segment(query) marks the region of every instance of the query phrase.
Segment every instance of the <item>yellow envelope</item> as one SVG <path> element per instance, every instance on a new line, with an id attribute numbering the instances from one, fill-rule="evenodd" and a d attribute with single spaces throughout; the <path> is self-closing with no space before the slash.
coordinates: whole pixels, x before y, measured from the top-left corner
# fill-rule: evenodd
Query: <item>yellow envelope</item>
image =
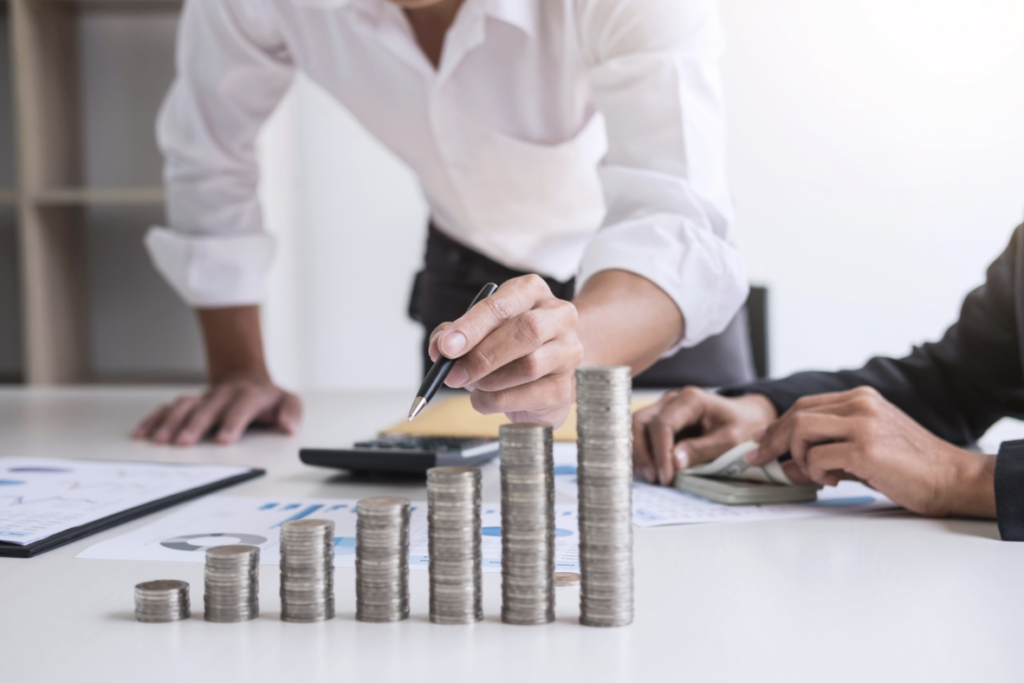
<path id="1" fill-rule="evenodd" d="M 403 434 L 407 435 L 497 438 L 500 425 L 510 423 L 504 414 L 482 415 L 473 410 L 468 393 L 433 402 L 418 416 L 411 422 L 403 420 L 383 430 L 382 434 Z M 577 420 L 575 403 L 565 423 L 553 432 L 554 440 L 572 442 L 577 440 L 576 426 Z M 632 406 L 633 412 L 656 401 L 652 398 L 633 398 Z"/>

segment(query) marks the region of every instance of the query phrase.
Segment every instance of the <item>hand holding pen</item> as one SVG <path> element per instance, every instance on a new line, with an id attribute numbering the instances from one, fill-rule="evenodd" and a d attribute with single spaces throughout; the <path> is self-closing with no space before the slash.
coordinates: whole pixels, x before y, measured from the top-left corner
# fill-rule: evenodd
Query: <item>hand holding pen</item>
<path id="1" fill-rule="evenodd" d="M 451 388 L 469 388 L 474 409 L 483 414 L 504 413 L 515 422 L 539 422 L 558 426 L 565 421 L 574 397 L 574 373 L 582 358 L 583 350 L 576 334 L 577 313 L 573 304 L 554 297 L 544 280 L 535 274 L 508 280 L 489 296 L 478 296 L 466 314 L 455 321 L 440 325 L 431 336 L 429 351 L 435 363 L 419 391 L 410 418 L 419 412 L 429 399 L 430 386 L 440 387 L 442 382 Z M 438 365 L 443 357 L 454 361 L 443 374 Z"/>

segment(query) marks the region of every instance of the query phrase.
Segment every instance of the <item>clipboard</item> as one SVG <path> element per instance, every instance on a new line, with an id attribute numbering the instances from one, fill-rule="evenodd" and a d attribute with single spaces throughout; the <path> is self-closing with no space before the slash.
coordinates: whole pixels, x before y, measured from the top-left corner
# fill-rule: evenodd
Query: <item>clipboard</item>
<path id="1" fill-rule="evenodd" d="M 0 542 L 0 557 L 30 558 L 64 545 L 152 513 L 233 485 L 262 476 L 266 471 L 262 469 L 250 468 L 244 472 L 134 506 L 81 525 L 63 530 L 36 541 L 22 545 L 8 542 Z"/>

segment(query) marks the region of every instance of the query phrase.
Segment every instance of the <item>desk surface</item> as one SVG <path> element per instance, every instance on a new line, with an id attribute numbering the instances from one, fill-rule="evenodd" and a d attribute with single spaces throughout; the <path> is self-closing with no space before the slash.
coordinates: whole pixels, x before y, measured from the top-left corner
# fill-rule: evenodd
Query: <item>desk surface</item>
<path id="1" fill-rule="evenodd" d="M 500 624 L 500 575 L 484 574 L 485 622 L 469 627 L 432 625 L 427 618 L 427 572 L 411 571 L 411 619 L 397 624 L 366 624 L 354 621 L 354 569 L 337 569 L 338 617 L 322 624 L 290 624 L 279 621 L 277 567 L 261 566 L 262 617 L 246 624 L 209 624 L 198 618 L 174 624 L 156 625 L 133 622 L 133 585 L 157 577 L 183 578 L 197 588 L 192 603 L 201 606 L 202 565 L 75 559 L 75 555 L 91 544 L 148 523 L 166 511 L 31 559 L 0 558 L 0 680 L 7 681 L 359 681 L 654 681 L 663 679 L 762 681 L 962 680 L 1019 681 L 1024 675 L 1024 544 L 998 543 L 994 522 L 923 520 L 909 514 L 635 529 L 636 619 L 631 627 L 604 630 L 578 626 L 578 588 L 558 589 L 556 623 L 534 628 Z M 94 389 L 75 390 L 0 390 L 0 454 L 64 457 L 243 463 L 267 468 L 268 476 L 228 490 L 227 494 L 354 498 L 389 493 L 424 500 L 426 490 L 419 484 L 370 485 L 350 482 L 297 461 L 298 446 L 343 444 L 368 435 L 407 410 L 407 394 L 308 395 L 306 425 L 300 437 L 250 434 L 239 445 L 181 450 L 131 442 L 124 436 L 139 417 L 176 390 Z M 484 500 L 498 501 L 497 471 L 493 465 L 485 469 Z"/>

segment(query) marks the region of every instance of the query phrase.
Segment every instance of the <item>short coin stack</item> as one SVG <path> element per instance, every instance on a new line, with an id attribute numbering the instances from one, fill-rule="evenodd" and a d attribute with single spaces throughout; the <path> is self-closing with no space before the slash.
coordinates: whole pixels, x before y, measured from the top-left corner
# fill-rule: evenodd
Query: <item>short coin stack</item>
<path id="1" fill-rule="evenodd" d="M 151 623 L 175 621 L 190 618 L 190 608 L 189 584 L 183 581 L 175 580 L 157 580 L 136 584 L 135 589 L 135 616 L 138 621 Z"/>
<path id="2" fill-rule="evenodd" d="M 332 619 L 335 612 L 333 578 L 334 521 L 315 519 L 301 519 L 284 523 L 281 528 L 280 545 L 281 558 L 280 563 L 281 576 L 280 591 L 282 620 L 293 622 L 314 622 Z"/>
<path id="3" fill-rule="evenodd" d="M 592 626 L 624 626 L 633 621 L 633 585 L 631 495 L 632 470 L 631 407 L 631 370 L 624 366 L 591 366 L 577 369 L 579 526 L 580 532 L 581 592 L 581 624 Z"/>
<path id="4" fill-rule="evenodd" d="M 206 553 L 205 580 L 205 620 L 213 622 L 239 622 L 254 619 L 259 615 L 258 594 L 258 582 L 259 548 L 251 545 L 228 545 L 209 548 Z"/>
<path id="5" fill-rule="evenodd" d="M 406 619 L 409 615 L 408 569 L 410 502 L 404 498 L 378 497 L 361 500 L 357 503 L 356 586 L 356 620 L 370 622 L 390 622 Z"/>
<path id="6" fill-rule="evenodd" d="M 530 424 L 509 424 L 500 427 L 501 516 L 502 520 L 502 622 L 523 625 L 548 623 L 554 620 L 554 504 L 552 430 L 549 426 Z"/>
<path id="7" fill-rule="evenodd" d="M 481 527 L 481 473 L 479 469 L 466 467 L 435 467 L 427 471 L 428 515 L 428 531 L 430 594 L 429 605 L 431 622 L 441 624 L 467 624 L 482 620 Z"/>

